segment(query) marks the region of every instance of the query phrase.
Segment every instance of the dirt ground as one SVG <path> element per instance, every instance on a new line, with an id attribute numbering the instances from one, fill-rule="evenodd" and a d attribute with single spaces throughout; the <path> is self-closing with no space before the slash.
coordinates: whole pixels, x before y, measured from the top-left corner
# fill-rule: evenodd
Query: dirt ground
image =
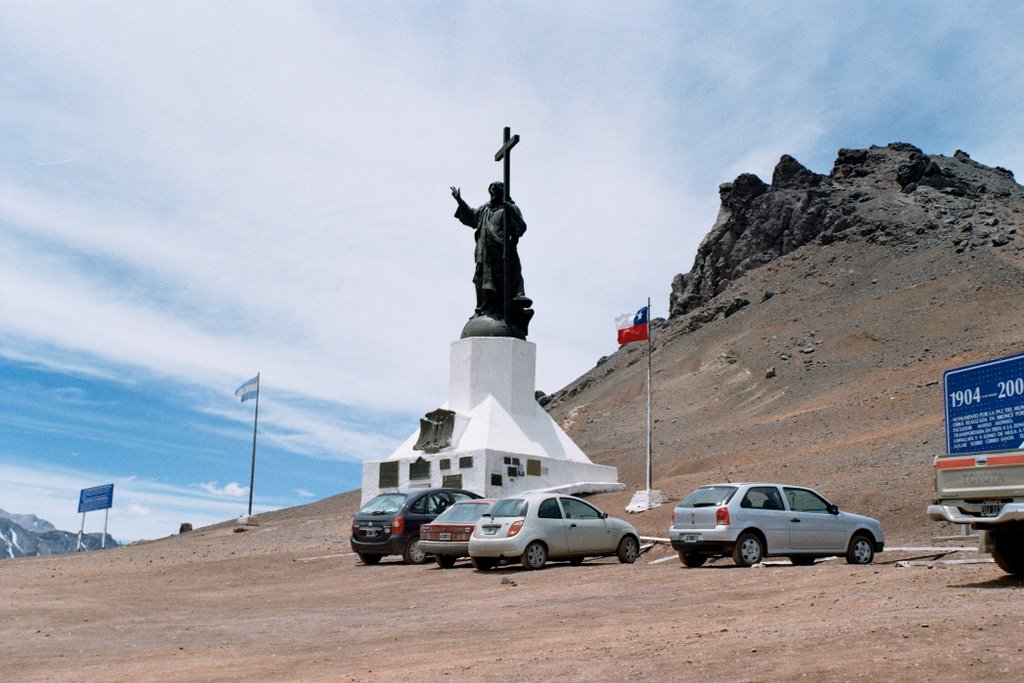
<path id="1" fill-rule="evenodd" d="M 128 680 L 139 681 L 254 680 L 415 681 L 772 680 L 1016 680 L 1024 666 L 1024 647 L 1012 635 L 1024 620 L 1024 581 L 1006 576 L 992 563 L 899 565 L 898 560 L 937 558 L 939 551 L 888 551 L 869 566 L 850 566 L 838 558 L 799 568 L 782 561 L 762 568 L 740 569 L 722 560 L 699 569 L 684 569 L 668 546 L 656 545 L 631 566 L 611 558 L 590 560 L 578 567 L 555 563 L 533 573 L 513 566 L 477 573 L 466 561 L 449 570 L 403 564 L 396 558 L 364 567 L 348 548 L 347 533 L 356 498 L 350 493 L 319 503 L 260 516 L 260 525 L 239 533 L 229 524 L 106 551 L 0 561 L 0 660 L 2 681 Z M 645 534 L 664 536 L 668 507 L 628 518 Z M 954 552 L 943 558 L 980 559 L 975 553 Z"/>

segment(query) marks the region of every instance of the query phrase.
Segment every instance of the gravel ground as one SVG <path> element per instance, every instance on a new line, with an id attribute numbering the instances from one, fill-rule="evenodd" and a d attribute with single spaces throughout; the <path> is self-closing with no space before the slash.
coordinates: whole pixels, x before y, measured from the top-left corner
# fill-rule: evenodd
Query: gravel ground
<path id="1" fill-rule="evenodd" d="M 464 562 L 449 570 L 404 565 L 397 558 L 363 567 L 345 541 L 356 496 L 349 494 L 315 504 L 261 516 L 259 525 L 241 533 L 228 524 L 108 551 L 0 561 L 0 580 L 6 588 L 0 609 L 2 681 L 93 680 L 176 681 L 217 680 L 462 681 L 496 679 L 521 681 L 666 680 L 1012 680 L 1024 667 L 1023 646 L 1008 637 L 1024 619 L 1024 581 L 1012 578 L 974 552 L 912 551 L 885 552 L 870 566 L 850 566 L 838 558 L 799 568 L 781 562 L 743 570 L 722 559 L 699 569 L 685 569 L 667 546 L 656 545 L 631 566 L 599 558 L 577 567 L 555 563 L 533 573 L 513 565 L 479 573 Z M 659 530 L 664 509 L 629 518 L 648 534 Z M 972 563 L 945 564 L 937 559 L 974 559 Z"/>

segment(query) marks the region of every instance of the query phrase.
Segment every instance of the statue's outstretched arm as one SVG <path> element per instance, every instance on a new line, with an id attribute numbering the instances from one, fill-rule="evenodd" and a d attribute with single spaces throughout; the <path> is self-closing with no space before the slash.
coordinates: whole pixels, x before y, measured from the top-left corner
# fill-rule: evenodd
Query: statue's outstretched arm
<path id="1" fill-rule="evenodd" d="M 470 227 L 475 227 L 476 219 L 473 209 L 461 198 L 460 188 L 451 186 L 452 195 L 458 203 L 455 216 L 461 223 Z"/>
<path id="2" fill-rule="evenodd" d="M 461 193 L 460 188 L 451 185 L 451 192 L 453 196 L 460 206 L 466 205 L 465 201 L 461 197 Z"/>

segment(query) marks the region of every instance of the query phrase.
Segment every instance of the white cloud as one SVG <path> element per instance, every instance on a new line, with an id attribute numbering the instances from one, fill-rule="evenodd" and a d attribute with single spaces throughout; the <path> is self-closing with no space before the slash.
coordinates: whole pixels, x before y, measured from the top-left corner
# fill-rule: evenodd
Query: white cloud
<path id="1" fill-rule="evenodd" d="M 467 128 L 465 116 L 439 104 L 460 100 L 453 83 L 420 84 L 422 70 L 443 71 L 447 65 L 428 61 L 398 79 L 380 79 L 381 64 L 347 63 L 325 72 L 321 65 L 334 52 L 371 53 L 357 30 L 340 37 L 322 34 L 302 12 L 284 19 L 284 32 L 311 32 L 304 49 L 270 72 L 256 71 L 235 52 L 249 54 L 264 28 L 225 46 L 217 15 L 192 39 L 191 55 L 214 49 L 208 61 L 189 56 L 182 68 L 152 79 L 180 47 L 164 30 L 176 16 L 100 47 L 76 29 L 55 50 L 85 83 L 117 85 L 107 101 L 79 111 L 84 127 L 105 138 L 103 158 L 93 154 L 76 172 L 110 174 L 122 163 L 138 168 L 139 190 L 155 183 L 175 206 L 169 216 L 155 216 L 134 194 L 53 193 L 19 184 L 6 184 L 0 197 L 3 221 L 18 238 L 2 264 L 3 289 L 13 295 L 0 306 L 0 322 L 20 355 L 32 355 L 31 346 L 71 350 L 79 358 L 95 358 L 94 371 L 114 362 L 209 386 L 224 386 L 259 367 L 269 389 L 338 402 L 420 413 L 444 401 L 448 346 L 472 307 L 472 234 L 454 221 L 446 185 L 458 182 L 476 202 L 499 169 L 487 160 L 498 141 L 498 123 L 516 113 L 531 128 L 523 134 L 535 151 L 517 152 L 515 178 L 545 177 L 545 186 L 517 180 L 517 192 L 532 227 L 524 246 L 528 291 L 537 300 L 540 383 L 551 391 L 579 374 L 611 346 L 609 327 L 617 298 L 630 307 L 654 287 L 629 287 L 636 266 L 654 256 L 653 232 L 631 231 L 636 238 L 619 249 L 624 261 L 595 284 L 593 265 L 603 259 L 607 231 L 665 223 L 666 186 L 654 180 L 616 128 L 616 113 L 595 114 L 588 98 L 557 114 L 536 100 L 536 85 L 512 69 L 518 92 L 511 113 L 493 85 Z M 265 424 L 280 422 L 279 445 L 305 453 L 342 441 L 366 458 L 385 454 L 395 441 L 325 426 L 320 416 L 282 407 Z M 412 51 L 426 39 L 410 27 L 400 42 Z M 131 125 L 108 128 L 112 108 L 132 117 Z M 596 313 L 576 305 L 586 283 Z M 180 98 L 180 91 L 212 92 L 209 98 Z M 672 274 L 670 267 L 657 276 L 661 290 Z M 256 118 L 237 128 L 241 110 Z M 558 142 L 567 133 L 586 144 Z M 286 97 L 261 98 L 266 92 L 286 92 Z M 474 92 L 486 80 L 463 84 Z M 38 362 L 63 362 L 49 353 Z M 154 135 L 162 127 L 179 135 Z M 589 121 L 576 131 L 571 120 Z"/>
<path id="2" fill-rule="evenodd" d="M 314 493 L 301 489 L 292 489 L 292 492 L 296 495 L 302 498 L 311 498 L 316 497 Z"/>
<path id="3" fill-rule="evenodd" d="M 217 487 L 218 481 L 197 484 L 197 486 L 213 496 L 232 498 L 239 498 L 247 495 L 250 487 L 243 487 L 235 482 L 230 482 L 222 487 Z"/>

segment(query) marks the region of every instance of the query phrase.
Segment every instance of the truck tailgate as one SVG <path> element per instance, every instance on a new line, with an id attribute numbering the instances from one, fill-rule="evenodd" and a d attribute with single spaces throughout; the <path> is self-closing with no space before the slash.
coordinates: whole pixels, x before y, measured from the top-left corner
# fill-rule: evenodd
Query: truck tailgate
<path id="1" fill-rule="evenodd" d="M 1009 454 L 982 454 L 966 456 L 955 456 L 937 457 L 936 462 L 936 498 L 940 501 L 954 499 L 962 500 L 967 499 L 1000 499 L 1024 497 L 1024 453 L 1017 452 Z"/>

